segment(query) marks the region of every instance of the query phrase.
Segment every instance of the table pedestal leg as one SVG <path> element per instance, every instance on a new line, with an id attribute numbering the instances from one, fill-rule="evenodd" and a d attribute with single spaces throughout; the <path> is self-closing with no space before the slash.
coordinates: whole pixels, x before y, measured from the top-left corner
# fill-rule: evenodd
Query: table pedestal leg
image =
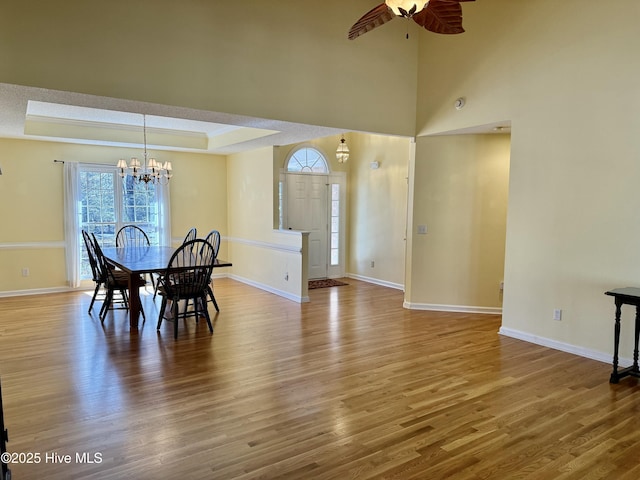
<path id="1" fill-rule="evenodd" d="M 138 326 L 138 320 L 141 308 L 141 302 L 139 294 L 139 288 L 138 275 L 131 274 L 128 279 L 129 295 L 129 308 L 130 324 L 130 328 L 137 330 Z"/>

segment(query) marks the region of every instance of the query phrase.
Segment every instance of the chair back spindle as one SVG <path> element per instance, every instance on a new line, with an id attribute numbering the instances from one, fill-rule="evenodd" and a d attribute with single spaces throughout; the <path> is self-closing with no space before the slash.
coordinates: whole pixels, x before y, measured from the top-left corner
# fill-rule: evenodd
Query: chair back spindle
<path id="1" fill-rule="evenodd" d="M 191 241 L 196 239 L 197 237 L 197 229 L 194 227 L 192 227 L 187 233 L 183 241 L 183 245 L 184 244 Z"/>
<path id="2" fill-rule="evenodd" d="M 214 258 L 217 258 L 219 249 L 220 247 L 220 238 L 221 240 L 220 232 L 217 230 L 211 230 L 205 238 L 206 241 L 212 245 L 214 252 Z"/>
<path id="3" fill-rule="evenodd" d="M 149 246 L 150 242 L 148 236 L 141 228 L 136 225 L 126 225 L 119 230 L 116 236 L 116 247 L 136 246 L 134 247 L 143 246 Z"/>

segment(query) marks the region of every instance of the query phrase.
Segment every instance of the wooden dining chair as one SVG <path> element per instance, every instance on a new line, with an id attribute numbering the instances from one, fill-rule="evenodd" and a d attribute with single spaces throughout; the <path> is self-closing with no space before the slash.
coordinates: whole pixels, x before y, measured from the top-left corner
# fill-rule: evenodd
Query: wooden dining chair
<path id="1" fill-rule="evenodd" d="M 211 244 L 214 250 L 214 256 L 217 257 L 220 246 L 220 242 L 221 236 L 219 231 L 214 229 L 209 232 L 205 238 L 205 240 Z"/>
<path id="2" fill-rule="evenodd" d="M 102 287 L 104 287 L 106 280 L 103 276 L 99 267 L 95 253 L 95 250 L 93 246 L 93 242 L 88 232 L 84 230 L 81 231 L 85 245 L 92 274 L 92 279 L 95 284 L 95 288 L 88 310 L 89 314 Z"/>
<path id="3" fill-rule="evenodd" d="M 197 229 L 194 227 L 192 227 L 187 233 L 183 241 L 183 244 L 196 239 L 197 237 Z"/>
<path id="4" fill-rule="evenodd" d="M 92 233 L 92 244 L 101 276 L 104 280 L 104 287 L 106 290 L 105 298 L 100 313 L 100 318 L 103 322 L 109 309 L 115 309 L 114 304 L 114 294 L 119 292 L 120 296 L 118 303 L 123 306 L 117 308 L 128 309 L 128 301 L 129 277 L 127 273 L 113 268 L 109 265 L 95 236 Z M 138 288 L 145 285 L 145 281 L 142 277 L 138 277 L 134 288 Z M 141 314 L 146 321 L 144 310 L 141 305 Z"/>
<path id="5" fill-rule="evenodd" d="M 146 233 L 138 225 L 125 225 L 117 232 L 116 239 L 116 247 L 137 246 L 149 246 L 150 242 Z"/>
<path id="6" fill-rule="evenodd" d="M 213 333 L 213 328 L 207 308 L 207 291 L 215 259 L 213 247 L 210 243 L 202 239 L 196 239 L 184 243 L 175 251 L 169 261 L 166 269 L 160 277 L 158 293 L 163 297 L 158 320 L 157 329 L 160 329 L 163 320 L 169 320 L 174 322 L 174 339 L 178 338 L 178 324 L 180 317 L 185 318 L 191 314 L 197 317 L 201 315 L 206 318 L 210 332 Z M 188 312 L 189 300 L 193 300 L 193 312 Z M 179 305 L 180 301 L 184 301 L 184 311 L 179 313 Z M 170 317 L 166 317 L 166 310 L 171 312 Z M 166 308 L 171 301 L 170 309 Z"/>
<path id="7" fill-rule="evenodd" d="M 197 230 L 195 227 L 191 227 L 193 228 L 189 229 L 183 241 L 182 246 L 186 243 L 196 239 L 197 237 Z M 162 275 L 163 274 L 159 274 L 158 276 L 158 280 L 154 288 L 154 301 L 158 293 L 158 290 Z"/>
<path id="8" fill-rule="evenodd" d="M 143 229 L 136 225 L 125 225 L 118 230 L 116 237 L 116 247 L 137 247 L 150 246 L 150 241 L 146 233 Z M 148 277 L 155 292 L 156 284 L 153 273 L 147 273 Z"/>
<path id="9" fill-rule="evenodd" d="M 217 258 L 220 246 L 221 236 L 219 231 L 214 229 L 210 231 L 208 235 L 205 238 L 206 241 L 211 244 L 214 250 L 214 259 Z M 216 310 L 216 311 L 220 311 L 213 292 L 213 279 L 211 279 L 208 285 L 207 291 L 209 299 L 213 304 Z"/>

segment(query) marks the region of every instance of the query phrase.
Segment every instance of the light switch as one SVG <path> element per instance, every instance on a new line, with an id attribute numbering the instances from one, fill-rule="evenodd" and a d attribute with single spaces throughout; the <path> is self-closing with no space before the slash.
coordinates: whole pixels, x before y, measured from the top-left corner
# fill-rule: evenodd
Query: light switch
<path id="1" fill-rule="evenodd" d="M 417 233 L 421 235 L 423 235 L 427 234 L 427 226 L 425 225 L 418 225 L 417 229 Z"/>

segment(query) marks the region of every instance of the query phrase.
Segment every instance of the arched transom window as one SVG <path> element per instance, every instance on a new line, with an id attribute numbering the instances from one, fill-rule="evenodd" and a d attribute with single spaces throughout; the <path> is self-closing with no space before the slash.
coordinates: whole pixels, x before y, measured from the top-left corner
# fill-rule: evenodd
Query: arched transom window
<path id="1" fill-rule="evenodd" d="M 317 149 L 310 147 L 303 147 L 293 152 L 290 157 L 287 163 L 287 172 L 313 173 L 329 173 L 328 164 L 323 154 Z"/>

